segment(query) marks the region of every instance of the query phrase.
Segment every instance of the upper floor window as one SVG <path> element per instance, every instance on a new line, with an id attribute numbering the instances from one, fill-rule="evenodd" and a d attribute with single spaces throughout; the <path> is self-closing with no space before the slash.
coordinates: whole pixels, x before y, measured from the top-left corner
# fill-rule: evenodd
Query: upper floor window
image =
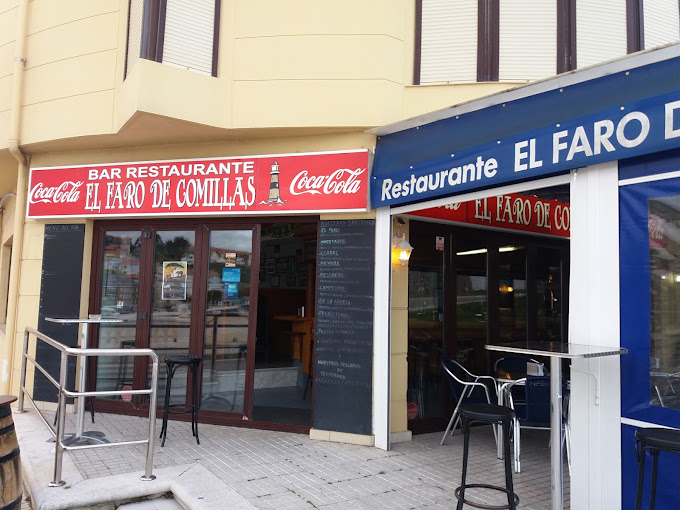
<path id="1" fill-rule="evenodd" d="M 126 72 L 130 71 L 139 57 L 213 76 L 217 76 L 217 56 L 219 25 L 220 0 L 130 0 Z"/>
<path id="2" fill-rule="evenodd" d="M 680 0 L 491 0 L 416 0 L 416 53 L 414 83 L 419 84 L 509 80 L 531 80 L 544 78 L 563 72 L 599 63 L 637 51 L 680 40 Z"/>

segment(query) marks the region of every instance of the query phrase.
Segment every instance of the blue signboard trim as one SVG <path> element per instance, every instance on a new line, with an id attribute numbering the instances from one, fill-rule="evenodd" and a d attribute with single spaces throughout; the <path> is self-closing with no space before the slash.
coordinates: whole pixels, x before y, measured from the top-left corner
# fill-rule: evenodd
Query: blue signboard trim
<path id="1" fill-rule="evenodd" d="M 628 158 L 680 147 L 680 90 L 641 100 L 586 116 L 486 143 L 381 175 L 373 175 L 371 183 L 371 206 L 400 205 L 549 176 L 567 172 L 572 169 L 604 162 Z"/>
<path id="2" fill-rule="evenodd" d="M 632 55 L 612 62 L 523 86 L 436 112 L 436 120 L 427 121 L 435 114 L 426 114 L 408 122 L 412 127 L 395 131 L 378 137 L 372 171 L 374 175 L 383 175 L 413 165 L 511 136 L 626 105 L 644 98 L 656 97 L 680 89 L 680 44 L 642 54 Z M 423 123 L 413 126 L 421 118 Z"/>

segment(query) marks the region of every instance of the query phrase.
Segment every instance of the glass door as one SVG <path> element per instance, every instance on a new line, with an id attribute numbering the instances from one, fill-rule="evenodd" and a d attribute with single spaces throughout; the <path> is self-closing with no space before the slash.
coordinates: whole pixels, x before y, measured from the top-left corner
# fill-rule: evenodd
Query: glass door
<path id="1" fill-rule="evenodd" d="M 195 230 L 157 230 L 152 233 L 154 241 L 153 252 L 153 277 L 151 291 L 151 304 L 148 311 L 149 321 L 148 347 L 158 354 L 160 366 L 158 378 L 158 391 L 157 400 L 158 406 L 163 404 L 166 377 L 165 360 L 168 356 L 190 353 L 190 331 L 192 312 L 195 242 Z M 187 393 L 186 378 L 180 377 L 173 381 L 171 399 L 175 401 L 180 400 Z M 148 366 L 148 377 L 152 368 Z"/>
<path id="2" fill-rule="evenodd" d="M 247 362 L 251 290 L 251 279 L 253 230 L 211 230 L 209 234 L 207 265 L 203 351 L 202 393 L 201 408 L 207 410 L 224 411 L 250 416 L 246 400 Z"/>
<path id="3" fill-rule="evenodd" d="M 103 250 L 101 272 L 101 290 L 99 311 L 104 317 L 122 319 L 123 323 L 104 323 L 99 325 L 98 336 L 98 346 L 102 348 L 135 348 L 136 332 L 136 321 L 139 299 L 139 282 L 142 236 L 141 230 L 118 231 L 104 231 L 103 238 Z M 98 359 L 98 369 L 96 375 L 96 386 L 98 390 L 105 391 L 120 390 L 133 384 L 133 360 L 128 357 L 106 357 Z M 109 400 L 121 400 L 121 397 L 100 397 Z"/>
<path id="4" fill-rule="evenodd" d="M 316 267 L 316 241 L 317 225 L 313 223 L 277 223 L 263 225 L 259 245 L 260 270 L 258 274 L 256 339 L 254 351 L 253 396 L 252 417 L 255 421 L 296 425 L 312 425 L 313 362 L 315 317 L 314 312 L 314 295 Z"/>
<path id="5" fill-rule="evenodd" d="M 456 255 L 454 260 L 456 275 L 456 322 L 455 326 L 456 334 L 456 360 L 475 374 L 483 374 L 486 369 L 487 352 L 485 348 L 487 341 L 488 300 L 487 249 L 487 243 L 485 239 L 470 237 L 463 235 L 456 235 Z"/>
<path id="6" fill-rule="evenodd" d="M 202 356 L 200 377 L 201 415 L 211 420 L 248 420 L 306 426 L 311 425 L 313 378 L 315 278 L 317 222 L 269 224 L 200 220 L 138 222 L 130 221 L 102 221 L 96 223 L 93 259 L 98 262 L 94 267 L 91 312 L 122 319 L 121 323 L 100 325 L 91 345 L 112 348 L 151 348 L 158 354 L 160 365 L 156 405 L 163 405 L 166 376 L 165 361 L 169 356 L 188 354 Z M 101 358 L 93 368 L 91 378 L 100 390 L 149 388 L 152 367 L 145 358 Z M 136 413 L 142 398 L 126 402 L 118 396 L 96 402 L 101 409 Z M 178 403 L 191 394 L 190 379 L 182 369 L 173 379 L 171 400 Z"/>

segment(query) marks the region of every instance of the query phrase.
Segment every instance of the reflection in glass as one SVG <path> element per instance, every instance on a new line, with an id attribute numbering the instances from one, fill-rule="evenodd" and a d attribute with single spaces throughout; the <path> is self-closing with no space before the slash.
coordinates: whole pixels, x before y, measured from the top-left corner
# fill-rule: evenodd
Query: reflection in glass
<path id="1" fill-rule="evenodd" d="M 105 233 L 102 264 L 101 301 L 100 313 L 103 317 L 123 319 L 125 323 L 99 324 L 99 348 L 131 348 L 135 347 L 136 317 L 138 303 L 141 231 L 111 231 Z M 133 367 L 133 357 L 98 357 L 96 388 L 101 391 L 119 390 L 126 386 L 132 387 Z M 121 400 L 120 396 L 98 398 Z"/>
<path id="2" fill-rule="evenodd" d="M 561 309 L 562 305 L 561 258 L 559 250 L 544 248 L 538 248 L 535 267 L 537 303 L 536 311 L 537 319 L 537 332 L 536 339 L 546 341 L 561 341 Z"/>
<path id="3" fill-rule="evenodd" d="M 442 415 L 440 388 L 442 371 L 440 365 L 442 351 L 443 317 L 444 298 L 443 293 L 443 251 L 438 256 L 440 264 L 434 267 L 421 266 L 409 268 L 408 333 L 408 360 L 409 382 L 407 392 L 408 403 L 417 405 L 417 414 L 410 419 L 436 418 Z"/>
<path id="4" fill-rule="evenodd" d="M 501 246 L 498 251 L 499 275 L 499 287 L 498 291 L 499 309 L 499 343 L 506 343 L 527 340 L 526 326 L 527 306 L 526 265 L 526 247 L 520 246 Z"/>
<path id="5" fill-rule="evenodd" d="M 311 424 L 311 419 L 314 337 L 314 310 L 309 307 L 313 290 L 316 254 L 316 224 L 284 223 L 263 226 L 260 241 L 260 267 L 258 292 L 252 417 L 256 421 L 305 425 Z"/>
<path id="6" fill-rule="evenodd" d="M 650 404 L 658 406 L 680 409 L 680 195 L 648 200 L 648 229 L 649 239 L 651 300 L 650 321 Z"/>
<path id="7" fill-rule="evenodd" d="M 250 281 L 252 257 L 252 231 L 211 231 L 209 244 L 205 326 L 204 337 L 201 407 L 205 409 L 239 413 L 243 413 L 248 335 L 248 322 L 250 299 Z"/>
<path id="8" fill-rule="evenodd" d="M 158 394 L 157 399 L 158 405 L 163 405 L 166 375 L 165 366 L 165 358 L 172 355 L 188 354 L 189 343 L 194 259 L 195 231 L 155 231 L 154 270 L 150 322 L 150 334 L 149 347 L 155 350 L 159 358 Z M 175 401 L 183 401 L 187 390 L 187 379 L 182 375 L 173 379 L 171 399 Z M 151 370 L 150 364 L 148 369 L 150 378 Z"/>
<path id="9" fill-rule="evenodd" d="M 486 353 L 484 349 L 487 339 L 487 289 L 488 285 L 487 276 L 487 256 L 486 241 L 482 240 L 457 238 L 458 247 L 455 262 L 457 270 L 456 278 L 457 312 L 457 361 L 474 373 L 484 373 L 486 362 Z"/>

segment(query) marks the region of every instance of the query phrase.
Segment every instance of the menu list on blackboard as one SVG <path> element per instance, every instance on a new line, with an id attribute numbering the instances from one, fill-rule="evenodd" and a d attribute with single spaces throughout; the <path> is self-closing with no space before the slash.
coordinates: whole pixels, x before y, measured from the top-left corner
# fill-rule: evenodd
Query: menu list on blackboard
<path id="1" fill-rule="evenodd" d="M 373 331 L 374 238 L 375 220 L 333 220 L 320 222 L 318 262 L 316 327 L 315 399 L 314 424 L 315 428 L 362 434 L 371 434 Z"/>

